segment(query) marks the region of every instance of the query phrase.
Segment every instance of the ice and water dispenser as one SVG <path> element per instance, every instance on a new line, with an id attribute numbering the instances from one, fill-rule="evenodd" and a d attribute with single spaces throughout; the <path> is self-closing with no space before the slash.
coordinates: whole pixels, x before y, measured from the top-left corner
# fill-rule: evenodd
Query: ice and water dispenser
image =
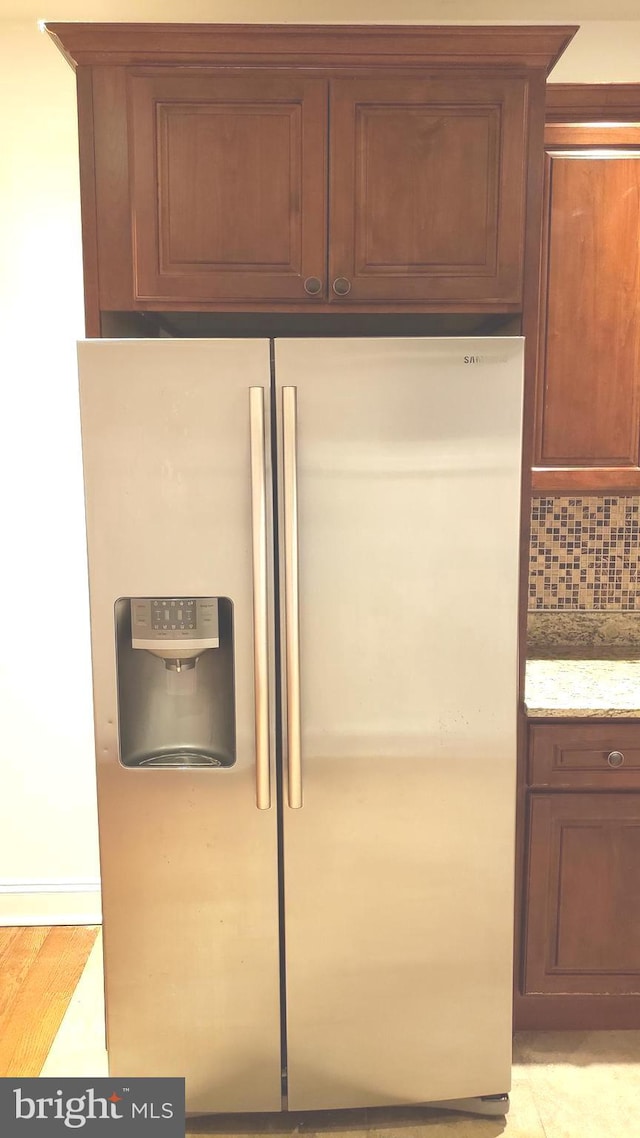
<path id="1" fill-rule="evenodd" d="M 121 598 L 115 604 L 120 745 L 120 761 L 128 767 L 227 767 L 235 762 L 235 705 L 233 663 L 233 606 L 227 597 L 164 596 Z"/>

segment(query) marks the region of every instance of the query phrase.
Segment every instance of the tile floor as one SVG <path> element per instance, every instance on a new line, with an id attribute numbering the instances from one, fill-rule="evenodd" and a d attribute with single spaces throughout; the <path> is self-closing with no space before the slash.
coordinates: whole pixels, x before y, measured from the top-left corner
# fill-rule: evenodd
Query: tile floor
<path id="1" fill-rule="evenodd" d="M 516 1037 L 510 1112 L 506 1120 L 492 1120 L 411 1108 L 406 1110 L 337 1112 L 324 1116 L 302 1116 L 193 1119 L 188 1123 L 187 1135 L 222 1135 L 303 1134 L 311 1138 L 318 1133 L 351 1138 L 497 1138 L 502 1134 L 507 1138 L 640 1138 L 640 1032 L 615 1032 L 522 1033 Z M 41 1073 L 45 1076 L 99 1076 L 108 1073 L 104 1045 L 101 944 L 97 941 Z"/>

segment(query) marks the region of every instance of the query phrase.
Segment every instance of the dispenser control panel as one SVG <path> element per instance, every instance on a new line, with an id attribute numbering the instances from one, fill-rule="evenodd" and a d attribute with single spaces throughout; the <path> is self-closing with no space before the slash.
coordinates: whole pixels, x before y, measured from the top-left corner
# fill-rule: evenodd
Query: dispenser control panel
<path id="1" fill-rule="evenodd" d="M 150 606 L 151 627 L 153 631 L 178 630 L 195 630 L 197 618 L 196 605 L 195 599 L 175 598 L 156 598 L 151 601 Z"/>
<path id="2" fill-rule="evenodd" d="M 132 644 L 134 648 L 150 648 L 174 646 L 178 649 L 193 647 L 206 648 L 219 646 L 218 598 L 176 597 L 156 597 L 152 598 L 131 598 Z"/>

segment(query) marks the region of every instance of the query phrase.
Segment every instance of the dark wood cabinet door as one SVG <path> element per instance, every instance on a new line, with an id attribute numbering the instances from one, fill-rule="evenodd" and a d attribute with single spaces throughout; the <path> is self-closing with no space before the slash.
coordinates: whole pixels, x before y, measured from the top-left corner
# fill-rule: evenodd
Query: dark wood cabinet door
<path id="1" fill-rule="evenodd" d="M 180 72 L 130 72 L 128 82 L 131 140 L 135 299 L 171 302 L 314 300 L 323 297 L 326 284 L 326 151 L 327 81 L 294 74 L 190 75 Z"/>
<path id="2" fill-rule="evenodd" d="M 640 486 L 640 127 L 548 126 L 546 133 L 546 176 L 542 322 L 538 369 L 534 489 L 545 491 L 639 490 Z"/>
<path id="3" fill-rule="evenodd" d="M 532 794 L 530 799 L 528 880 L 527 886 L 524 979 L 524 994 L 621 995 L 640 994 L 640 794 L 581 793 L 577 794 Z"/>
<path id="4" fill-rule="evenodd" d="M 337 303 L 395 303 L 439 301 L 459 306 L 518 307 L 521 300 L 523 255 L 525 122 L 526 82 L 515 77 L 450 76 L 426 78 L 347 78 L 331 80 L 329 297 Z"/>

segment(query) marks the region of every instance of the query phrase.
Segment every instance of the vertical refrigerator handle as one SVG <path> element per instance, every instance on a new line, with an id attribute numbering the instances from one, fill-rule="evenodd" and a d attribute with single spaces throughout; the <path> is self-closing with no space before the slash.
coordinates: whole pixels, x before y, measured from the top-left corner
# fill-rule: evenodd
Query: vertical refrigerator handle
<path id="1" fill-rule="evenodd" d="M 265 439 L 264 391 L 263 387 L 250 387 L 250 399 L 251 508 L 252 522 L 253 627 L 255 707 L 256 783 L 256 804 L 258 809 L 268 809 L 271 805 L 269 727 L 268 624 L 267 531 L 266 458 Z"/>
<path id="2" fill-rule="evenodd" d="M 286 695 L 287 709 L 287 742 L 288 804 L 290 808 L 297 809 L 302 807 L 302 783 L 300 726 L 299 603 L 298 574 L 297 461 L 296 387 L 282 387 L 284 529 L 285 614 Z"/>

